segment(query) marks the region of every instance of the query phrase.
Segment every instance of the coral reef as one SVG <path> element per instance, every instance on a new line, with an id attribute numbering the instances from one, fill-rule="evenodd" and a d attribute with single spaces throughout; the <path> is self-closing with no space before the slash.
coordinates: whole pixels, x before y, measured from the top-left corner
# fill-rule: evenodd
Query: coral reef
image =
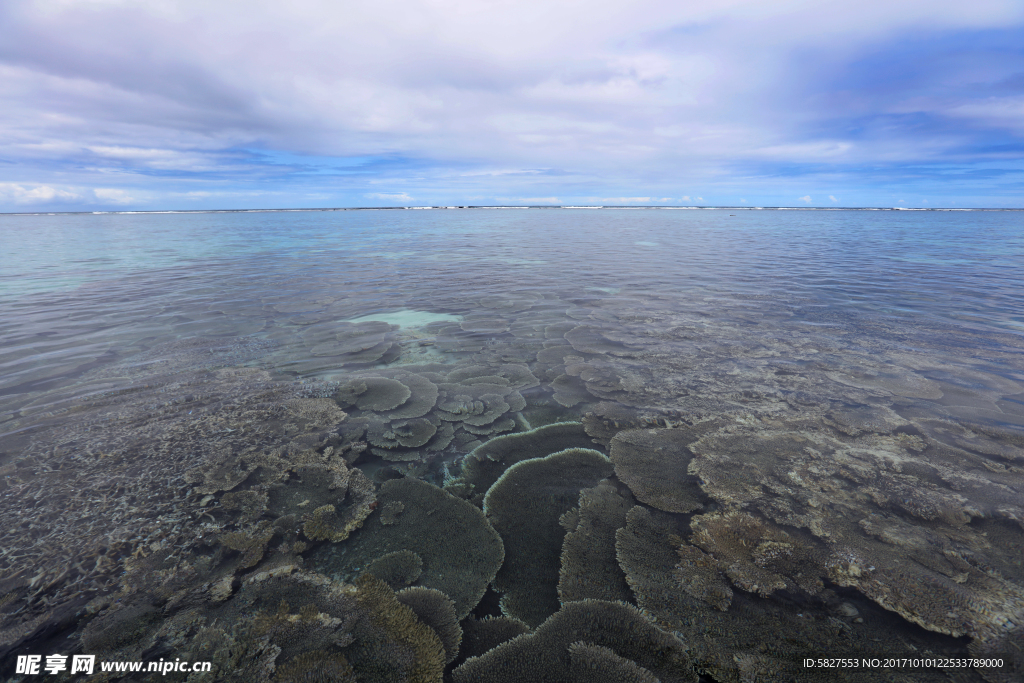
<path id="1" fill-rule="evenodd" d="M 624 497 L 610 484 L 601 484 L 596 487 L 580 491 L 578 509 L 567 512 L 559 520 L 566 532 L 562 546 L 558 587 L 558 596 L 561 603 L 591 598 L 612 601 L 632 601 L 632 596 L 615 554 L 615 532 L 625 524 L 627 514 L 634 504 L 627 491 Z"/>
<path id="2" fill-rule="evenodd" d="M 615 466 L 616 477 L 627 485 L 639 501 L 667 512 L 687 513 L 701 508 L 705 497 L 698 486 L 696 479 L 686 472 L 692 456 L 686 445 L 696 440 L 690 429 L 645 429 L 618 432 L 610 441 L 609 454 Z"/>
<path id="3" fill-rule="evenodd" d="M 599 673 L 611 675 L 614 671 L 635 673 L 637 681 L 649 681 L 642 668 L 664 683 L 697 681 L 683 643 L 671 635 L 654 627 L 632 606 L 589 599 L 567 604 L 544 622 L 533 633 L 521 635 L 498 646 L 479 657 L 469 659 L 454 670 L 452 677 L 455 683 L 474 681 L 494 683 L 528 680 L 538 683 L 559 683 L 576 680 L 600 680 L 597 676 L 587 679 L 596 663 Z M 581 644 L 589 649 L 580 651 Z M 593 647 L 603 648 L 599 653 Z"/>
<path id="4" fill-rule="evenodd" d="M 701 478 L 703 490 L 723 504 L 757 510 L 771 521 L 805 529 L 822 541 L 829 552 L 811 552 L 775 547 L 773 560 L 763 556 L 760 565 L 802 567 L 802 574 L 825 576 L 839 585 L 856 587 L 879 604 L 930 630 L 957 636 L 966 634 L 983 640 L 999 638 L 1007 623 L 1017 623 L 1024 615 L 1024 588 L 1002 576 L 981 555 L 992 550 L 990 542 L 966 523 L 975 517 L 987 517 L 1009 501 L 998 488 L 966 485 L 949 488 L 942 478 L 946 447 L 935 448 L 929 439 L 899 431 L 889 435 L 866 434 L 851 442 L 819 432 L 773 431 L 733 425 L 728 433 L 707 435 L 689 446 L 697 454 L 689 470 Z M 764 587 L 753 574 L 748 580 Z M 806 590 L 811 585 L 795 577 Z"/>
<path id="5" fill-rule="evenodd" d="M 529 627 L 520 620 L 505 616 L 496 617 L 489 616 L 479 620 L 471 615 L 460 622 L 463 635 L 460 649 L 459 658 L 464 661 L 469 658 L 481 656 L 503 643 L 523 634 L 530 632 Z"/>
<path id="6" fill-rule="evenodd" d="M 519 423 L 513 417 L 527 405 L 518 388 L 533 388 L 539 383 L 525 365 L 501 364 L 495 367 L 476 365 L 458 367 L 430 364 L 356 372 L 333 395 L 339 405 L 350 409 L 354 417 L 348 429 L 348 437 L 351 442 L 365 434 L 374 455 L 393 462 L 429 461 L 437 457 L 455 441 L 463 444 L 516 429 Z"/>
<path id="7" fill-rule="evenodd" d="M 412 479 L 397 479 L 386 482 L 377 493 L 379 508 L 368 517 L 364 525 L 343 544 L 321 546 L 307 553 L 311 566 L 325 574 L 349 581 L 374 560 L 389 553 L 408 551 L 422 557 L 422 571 L 415 585 L 439 590 L 454 601 L 460 620 L 477 604 L 503 561 L 504 551 L 501 538 L 479 509 L 428 483 Z M 383 512 L 391 503 L 401 503 L 404 511 L 387 525 L 383 523 Z"/>
<path id="8" fill-rule="evenodd" d="M 274 683 L 358 683 L 355 673 L 351 666 L 342 654 L 319 651 L 310 651 L 296 657 L 276 669 Z"/>
<path id="9" fill-rule="evenodd" d="M 756 592 L 732 591 L 725 574 L 729 567 L 683 541 L 686 531 L 675 516 L 637 506 L 628 512 L 626 525 L 617 532 L 617 555 L 639 607 L 660 627 L 683 638 L 698 670 L 709 673 L 717 680 L 735 682 L 748 680 L 755 672 L 766 680 L 809 680 L 798 658 L 828 652 L 857 656 L 880 652 L 915 654 L 924 649 L 922 634 L 907 633 L 898 619 L 876 609 L 870 618 L 870 626 L 833 615 L 842 614 L 841 601 L 830 589 L 811 597 L 791 593 L 782 599 L 760 597 Z M 877 680 L 877 672 L 863 671 L 829 672 L 829 676 L 855 681 Z M 955 647 L 955 642 L 943 641 L 942 647 Z"/>
<path id="10" fill-rule="evenodd" d="M 431 628 L 441 640 L 446 654 L 446 663 L 453 661 L 458 655 L 462 637 L 462 631 L 455 610 L 455 605 L 447 596 L 437 590 L 421 587 L 410 587 L 397 592 L 396 596 L 399 601 L 410 608 L 422 622 Z"/>
<path id="11" fill-rule="evenodd" d="M 355 643 L 344 650 L 357 672 L 357 679 L 366 683 L 400 681 L 407 683 L 435 683 L 441 680 L 445 662 L 445 651 L 441 639 L 429 626 L 423 624 L 411 608 L 401 603 L 393 592 L 383 582 L 369 575 L 364 575 L 355 581 L 359 589 L 355 596 L 364 616 L 353 629 Z"/>
<path id="12" fill-rule="evenodd" d="M 365 572 L 373 575 L 383 581 L 396 591 L 417 581 L 422 573 L 423 561 L 420 556 L 410 550 L 401 550 L 386 554 L 370 562 L 365 568 Z"/>
<path id="13" fill-rule="evenodd" d="M 127 362 L 98 370 L 89 381 L 102 387 L 116 378 L 129 388 L 110 392 L 99 391 L 59 408 L 62 397 L 41 398 L 62 416 L 37 438 L 23 445 L 0 494 L 0 511 L 7 522 L 0 534 L 0 590 L 16 595 L 2 624 L 11 645 L 33 635 L 46 620 L 32 627 L 33 621 L 66 605 L 81 605 L 116 588 L 126 559 L 148 555 L 173 545 L 195 546 L 205 535 L 229 553 L 249 556 L 241 563 L 251 567 L 266 550 L 267 528 L 251 531 L 263 513 L 266 491 L 256 486 L 230 492 L 224 504 L 218 499 L 250 478 L 271 482 L 284 474 L 301 453 L 316 451 L 319 458 L 332 441 L 330 419 L 344 419 L 344 413 L 326 408 L 312 392 L 320 391 L 319 385 L 279 381 L 264 371 L 247 368 L 217 368 L 234 342 L 230 340 L 191 339 L 165 344 Z"/>
<path id="14" fill-rule="evenodd" d="M 572 680 L 577 683 L 659 683 L 659 679 L 649 671 L 630 660 L 619 656 L 609 648 L 579 641 L 569 645 L 568 650 L 571 662 Z"/>
<path id="15" fill-rule="evenodd" d="M 645 292 L 617 295 L 569 288 L 451 299 L 442 318 L 417 328 L 345 320 L 366 312 L 344 296 L 295 301 L 277 295 L 255 309 L 272 317 L 261 339 L 185 338 L 91 366 L 61 387 L 49 370 L 31 374 L 47 384 L 3 402 L 0 460 L 0 657 L 67 644 L 127 661 L 156 651 L 214 661 L 216 669 L 191 680 L 439 680 L 446 663 L 457 680 L 693 680 L 692 667 L 639 652 L 686 653 L 696 670 L 722 681 L 803 679 L 793 662 L 804 655 L 936 652 L 1017 655 L 1012 672 L 960 673 L 960 680 L 1015 681 L 1024 669 L 1020 646 L 1024 609 L 1024 418 L 1019 339 L 939 324 L 862 324 L 809 302 L 784 311 L 756 297 Z M 866 672 L 832 672 L 834 680 L 872 680 Z M 497 610 L 488 587 L 500 592 L 504 617 L 477 618 Z M 639 632 L 632 650 L 613 630 Z M 928 674 L 909 672 L 901 680 L 931 680 Z"/>
<path id="16" fill-rule="evenodd" d="M 543 457 L 555 452 L 571 448 L 588 448 L 594 446 L 579 422 L 559 422 L 523 432 L 495 437 L 474 449 L 465 457 L 460 475 L 444 485 L 446 489 L 460 492 L 465 497 L 475 494 L 485 494 L 504 472 L 515 463 L 528 459 Z"/>
<path id="17" fill-rule="evenodd" d="M 359 323 L 339 322 L 332 322 L 310 325 L 302 335 L 313 357 L 329 357 L 332 363 L 362 365 L 382 360 L 395 346 L 394 332 L 398 330 L 398 326 L 378 321 L 368 321 Z"/>
<path id="18" fill-rule="evenodd" d="M 606 455 L 591 449 L 571 448 L 542 457 L 520 461 L 509 467 L 487 492 L 484 501 L 484 512 L 505 543 L 505 561 L 494 579 L 494 587 L 502 595 L 501 604 L 502 612 L 535 627 L 559 608 L 557 589 L 561 554 L 565 531 L 558 523 L 560 517 L 578 502 L 580 489 L 594 485 L 612 473 L 612 466 Z"/>

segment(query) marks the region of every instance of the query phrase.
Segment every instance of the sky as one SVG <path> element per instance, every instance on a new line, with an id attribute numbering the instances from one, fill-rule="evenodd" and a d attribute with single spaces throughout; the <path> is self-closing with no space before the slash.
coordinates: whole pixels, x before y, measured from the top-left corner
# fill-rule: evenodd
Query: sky
<path id="1" fill-rule="evenodd" d="M 0 212 L 292 208 L 425 205 L 547 205 L 1024 207 L 1024 0 L 345 0 L 1 0 L 0 5 Z"/>

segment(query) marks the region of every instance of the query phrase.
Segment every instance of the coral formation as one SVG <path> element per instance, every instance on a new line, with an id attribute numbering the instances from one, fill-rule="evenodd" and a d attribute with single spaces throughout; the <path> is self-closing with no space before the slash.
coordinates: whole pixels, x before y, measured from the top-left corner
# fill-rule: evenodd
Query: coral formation
<path id="1" fill-rule="evenodd" d="M 414 327 L 358 321 L 368 304 L 341 295 L 270 296 L 254 310 L 270 317 L 260 339 L 190 338 L 148 348 L 139 340 L 62 383 L 48 369 L 27 375 L 49 384 L 1 399 L 0 516 L 0 657 L 72 643 L 122 661 L 165 650 L 216 663 L 214 671 L 191 680 L 439 680 L 446 661 L 462 679 L 692 680 L 689 668 L 667 671 L 595 626 L 574 622 L 583 603 L 601 620 L 595 600 L 636 602 L 650 624 L 683 640 L 698 670 L 722 681 L 800 679 L 793 658 L 834 653 L 1019 653 L 1024 615 L 1023 384 L 1013 371 L 1024 347 L 1016 337 L 922 323 L 913 328 L 876 321 L 868 331 L 833 307 L 800 304 L 784 311 L 759 299 L 708 292 L 706 298 L 659 291 L 616 295 L 571 287 L 450 299 L 438 321 Z M 612 463 L 591 451 L 572 467 L 552 467 L 559 450 L 607 448 Z M 493 582 L 506 612 L 528 620 L 476 617 L 496 610 L 485 590 Z M 220 330 L 207 313 L 181 325 Z M 989 680 L 1016 680 L 1024 664 L 1014 671 L 983 674 Z M 870 680 L 868 673 L 842 672 L 836 680 Z"/>
<path id="2" fill-rule="evenodd" d="M 565 531 L 558 523 L 560 517 L 578 502 L 580 489 L 594 485 L 612 473 L 612 466 L 606 455 L 591 449 L 571 448 L 542 457 L 520 461 L 509 467 L 487 492 L 484 501 L 484 513 L 501 536 L 505 546 L 505 561 L 494 579 L 494 587 L 502 596 L 501 602 L 502 612 L 535 627 L 557 610 L 560 559 Z"/>
<path id="3" fill-rule="evenodd" d="M 587 448 L 593 445 L 579 422 L 559 422 L 523 432 L 495 437 L 474 449 L 465 457 L 460 475 L 445 485 L 445 489 L 456 489 L 465 494 L 484 494 L 508 468 L 516 463 L 527 459 L 543 457 L 552 453 L 570 448 Z"/>
<path id="4" fill-rule="evenodd" d="M 639 501 L 667 512 L 687 513 L 701 508 L 705 497 L 698 487 L 696 479 L 687 473 L 687 468 L 692 457 L 687 445 L 696 439 L 689 429 L 644 429 L 618 432 L 610 441 L 609 453 L 615 468 L 616 476 L 627 485 Z"/>
<path id="5" fill-rule="evenodd" d="M 397 523 L 399 516 L 405 509 L 405 505 L 400 501 L 391 501 L 381 506 L 381 524 L 388 526 Z"/>
<path id="6" fill-rule="evenodd" d="M 309 651 L 294 658 L 277 668 L 273 683 L 358 683 L 355 673 L 351 666 L 342 654 L 323 651 Z"/>
<path id="7" fill-rule="evenodd" d="M 630 660 L 619 656 L 609 648 L 579 641 L 567 647 L 572 664 L 571 669 L 574 683 L 659 683 L 659 679 L 649 671 Z"/>
<path id="8" fill-rule="evenodd" d="M 437 590 L 421 587 L 410 587 L 397 592 L 396 596 L 401 603 L 409 607 L 423 623 L 430 627 L 440 638 L 446 654 L 446 664 L 454 660 L 458 655 L 462 637 L 462 631 L 455 610 L 454 603 L 445 595 Z"/>
<path id="9" fill-rule="evenodd" d="M 422 573 L 423 560 L 420 556 L 410 550 L 401 550 L 385 554 L 366 565 L 365 571 L 375 576 L 383 581 L 396 591 L 417 581 Z"/>
<path id="10" fill-rule="evenodd" d="M 470 614 L 460 624 L 463 635 L 460 649 L 459 658 L 462 660 L 483 655 L 503 643 L 523 634 L 530 632 L 529 627 L 520 620 L 505 616 L 489 616 L 479 620 Z"/>
<path id="11" fill-rule="evenodd" d="M 586 680 L 595 664 L 610 675 L 612 671 L 630 671 L 636 674 L 638 681 L 648 681 L 640 669 L 645 669 L 663 683 L 697 681 L 683 643 L 673 636 L 656 628 L 635 608 L 623 604 L 588 599 L 567 604 L 544 622 L 533 633 L 521 635 L 498 646 L 481 656 L 469 659 L 454 670 L 452 677 L 455 683 L 481 682 L 494 683 L 528 680 L 538 683 L 561 683 L 565 681 Z M 610 651 L 598 653 L 591 649 L 579 651 L 576 642 Z M 576 656 L 571 656 L 571 648 L 578 651 Z M 632 662 L 636 668 L 628 667 L 627 662 Z"/>
<path id="12" fill-rule="evenodd" d="M 561 603 L 589 598 L 613 601 L 632 601 L 632 596 L 623 573 L 616 560 L 615 549 L 615 532 L 626 523 L 626 514 L 634 506 L 628 491 L 624 497 L 610 484 L 601 484 L 596 487 L 580 490 L 578 510 L 566 512 L 560 520 L 566 532 L 562 545 L 558 589 L 558 596 Z"/>
<path id="13" fill-rule="evenodd" d="M 336 398 L 340 404 L 341 396 L 350 396 L 355 408 L 364 411 L 384 412 L 401 406 L 412 394 L 411 390 L 402 382 L 384 377 L 365 377 L 352 380 L 340 388 Z"/>
<path id="14" fill-rule="evenodd" d="M 394 479 L 383 484 L 377 493 L 378 509 L 369 516 L 361 529 L 350 537 L 344 545 L 325 545 L 307 553 L 313 567 L 328 575 L 350 580 L 372 561 L 388 553 L 409 551 L 421 557 L 423 564 L 422 572 L 415 585 L 439 590 L 454 601 L 459 619 L 463 618 L 478 602 L 503 561 L 504 555 L 502 540 L 479 509 L 428 483 L 412 479 Z M 392 503 L 401 503 L 404 511 L 387 525 L 383 523 L 383 511 Z"/>
<path id="15" fill-rule="evenodd" d="M 369 321 L 359 323 L 333 322 L 310 326 L 303 334 L 312 357 L 329 357 L 332 362 L 339 364 L 367 364 L 379 361 L 395 346 L 393 333 L 398 330 L 398 326 L 378 321 Z"/>
<path id="16" fill-rule="evenodd" d="M 441 639 L 430 627 L 422 623 L 411 608 L 401 603 L 393 592 L 383 582 L 367 574 L 357 579 L 356 601 L 365 615 L 354 628 L 355 643 L 344 650 L 357 672 L 357 680 L 371 682 L 403 681 L 407 683 L 435 683 L 441 680 L 445 662 L 445 651 Z"/>

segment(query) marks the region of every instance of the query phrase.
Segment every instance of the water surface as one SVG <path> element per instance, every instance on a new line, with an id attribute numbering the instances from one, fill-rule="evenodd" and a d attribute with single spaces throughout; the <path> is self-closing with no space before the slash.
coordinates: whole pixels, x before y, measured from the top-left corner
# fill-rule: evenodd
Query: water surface
<path id="1" fill-rule="evenodd" d="M 380 547 L 418 555 L 424 563 L 419 579 L 389 566 L 391 585 L 453 590 L 438 576 L 487 563 L 471 556 L 441 568 L 426 545 L 413 552 L 381 516 L 390 502 L 415 511 L 414 492 L 391 482 L 413 480 L 446 490 L 441 500 L 481 509 L 505 548 L 504 566 L 465 578 L 483 594 L 451 595 L 467 635 L 486 614 L 519 618 L 531 628 L 578 598 L 621 600 L 638 606 L 661 632 L 674 635 L 693 669 L 718 680 L 738 680 L 749 667 L 779 672 L 825 647 L 851 652 L 1013 652 L 1024 617 L 1024 362 L 1024 220 L 1019 212 L 692 211 L 464 210 L 0 216 L 0 466 L 5 524 L 0 569 L 7 654 L 58 647 L 124 660 L 145 659 L 155 643 L 237 673 L 238 665 L 197 646 L 197 633 L 249 642 L 256 628 L 238 604 L 277 606 L 290 581 L 356 582 Z M 543 480 L 544 465 L 517 466 L 518 485 L 560 487 L 543 516 L 516 524 L 547 529 L 537 538 L 519 538 L 507 512 L 483 502 L 498 475 L 480 480 L 473 465 L 499 436 L 531 459 L 568 443 L 596 451 L 593 481 Z M 289 565 L 296 574 L 265 595 L 243 587 L 252 576 Z M 518 547 L 543 547 L 525 586 L 511 578 Z M 356 628 L 355 645 L 332 646 L 361 672 L 370 646 Z M 214 584 L 224 593 L 192 604 L 187 628 L 182 596 Z M 121 637 L 118 624 L 140 611 L 160 613 Z M 580 423 L 564 444 L 542 428 L 564 422 Z M 287 647 L 268 662 L 285 670 L 303 654 Z M 600 508 L 608 515 L 604 533 L 580 521 Z M 465 651 L 446 668 L 470 677 Z M 605 548 L 580 565 L 575 547 Z M 414 537 L 437 532 L 424 512 Z M 942 672 L 920 671 L 911 680 L 947 680 Z M 343 475 L 348 491 L 322 485 Z M 582 473 L 583 460 L 562 466 Z"/>

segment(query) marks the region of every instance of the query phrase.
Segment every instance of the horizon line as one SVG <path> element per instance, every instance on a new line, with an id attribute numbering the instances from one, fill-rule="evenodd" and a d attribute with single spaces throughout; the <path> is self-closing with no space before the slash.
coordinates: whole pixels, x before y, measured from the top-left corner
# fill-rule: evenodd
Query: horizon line
<path id="1" fill-rule="evenodd" d="M 972 208 L 962 207 L 822 207 L 800 206 L 732 206 L 725 205 L 705 206 L 679 205 L 662 206 L 646 205 L 597 205 L 568 204 L 564 205 L 439 205 L 291 208 L 227 209 L 179 209 L 71 211 L 40 211 L 0 212 L 0 215 L 18 216 L 79 215 L 111 215 L 201 213 L 248 213 L 271 212 L 321 212 L 344 211 L 397 210 L 512 209 L 562 209 L 655 210 L 776 210 L 821 211 L 1023 211 L 1024 207 L 1018 208 L 976 207 Z"/>

